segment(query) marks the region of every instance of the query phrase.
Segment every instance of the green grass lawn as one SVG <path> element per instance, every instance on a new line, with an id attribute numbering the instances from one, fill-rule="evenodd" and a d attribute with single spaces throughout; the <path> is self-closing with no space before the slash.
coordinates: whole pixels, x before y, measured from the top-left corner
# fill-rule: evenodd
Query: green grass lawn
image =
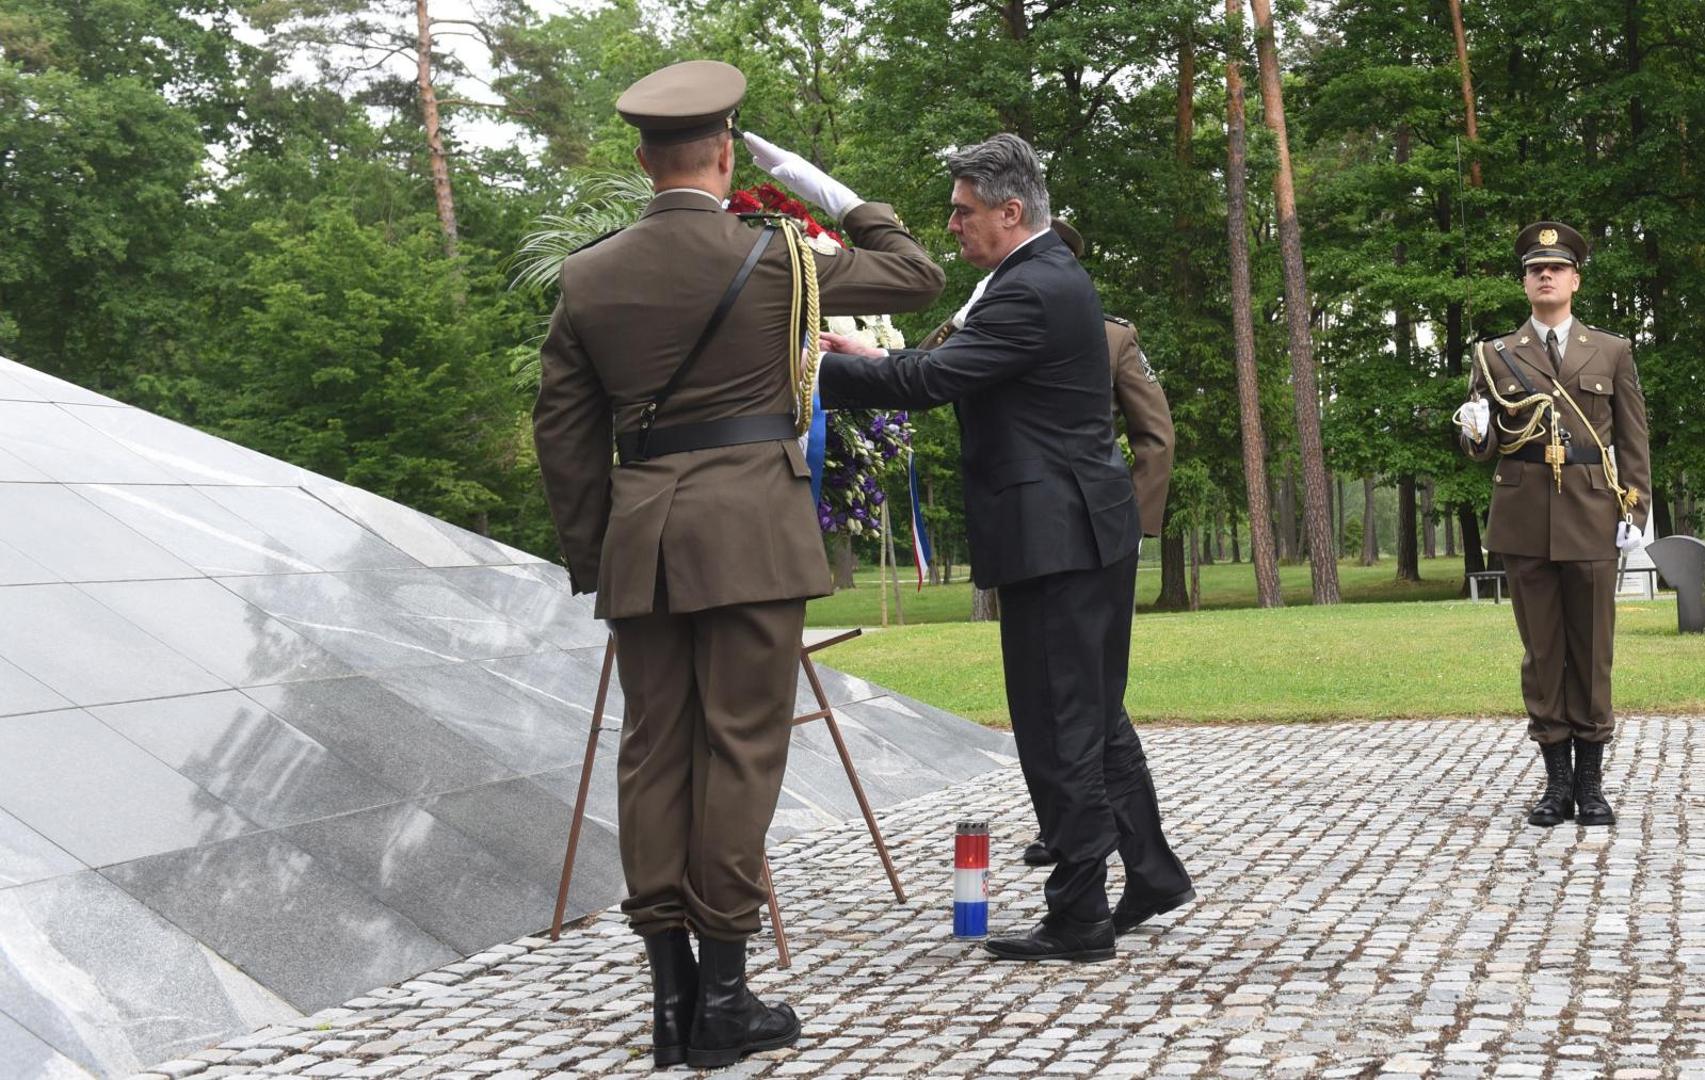
<path id="1" fill-rule="evenodd" d="M 1519 665 L 1522 654 L 1509 605 L 1452 600 L 1434 603 L 1370 602 L 1327 607 L 1299 605 L 1276 610 L 1240 609 L 1138 614 L 1133 624 L 1131 677 L 1125 703 L 1136 721 L 1284 721 L 1415 716 L 1520 716 Z M 937 623 L 874 631 L 820 655 L 825 663 L 982 723 L 1007 724 L 996 624 Z M 1674 600 L 1618 604 L 1615 699 L 1619 712 L 1705 712 L 1705 637 L 1677 635 Z M 822 620 L 814 615 L 813 623 L 870 626 L 874 619 Z M 1203 569 L 1205 594 L 1209 570 L 1249 573 L 1247 566 Z"/>
<path id="2" fill-rule="evenodd" d="M 1370 568 L 1343 561 L 1339 565 L 1341 596 L 1346 603 L 1447 600 L 1456 597 L 1461 584 L 1462 560 L 1458 557 L 1422 560 L 1420 583 L 1395 582 L 1395 560 L 1388 558 Z M 856 588 L 810 602 L 807 625 L 825 627 L 879 626 L 881 598 L 875 568 L 855 573 Z M 968 581 L 916 590 L 914 569 L 908 564 L 901 565 L 901 592 L 907 624 L 968 621 L 971 604 L 971 587 Z M 1254 569 L 1246 563 L 1203 565 L 1201 573 L 1202 609 L 1221 609 L 1252 606 L 1255 601 Z M 1303 564 L 1280 567 L 1281 588 L 1286 604 L 1308 604 L 1312 590 L 1309 566 Z M 1144 562 L 1138 574 L 1137 595 L 1141 605 L 1151 604 L 1160 588 L 1159 562 Z M 890 626 L 897 623 L 891 588 L 888 597 Z"/>

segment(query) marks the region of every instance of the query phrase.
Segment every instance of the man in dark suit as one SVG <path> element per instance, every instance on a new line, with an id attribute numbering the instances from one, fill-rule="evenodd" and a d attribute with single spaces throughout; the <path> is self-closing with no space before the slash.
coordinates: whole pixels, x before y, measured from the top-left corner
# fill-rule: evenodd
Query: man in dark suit
<path id="1" fill-rule="evenodd" d="M 1039 160 L 1025 141 L 1005 133 L 948 158 L 954 181 L 950 224 L 966 260 L 994 273 L 957 332 L 938 348 L 885 353 L 830 334 L 818 379 L 825 406 L 926 408 L 952 401 L 959 417 L 973 578 L 978 587 L 999 589 L 1003 662 L 1010 715 L 1024 773 L 1043 831 L 1059 858 L 1046 883 L 1048 915 L 1027 934 L 991 939 L 986 946 L 1001 959 L 1110 959 L 1116 934 L 1194 897 L 1187 874 L 1165 843 L 1140 746 L 1123 708 L 1138 545 L 1142 529 L 1136 497 L 1114 438 L 1108 349 L 1102 312 L 1094 286 L 1063 241 L 1049 227 L 1048 197 Z M 1126 867 L 1127 890 L 1116 911 L 1108 910 L 1105 858 L 1116 849 Z"/>

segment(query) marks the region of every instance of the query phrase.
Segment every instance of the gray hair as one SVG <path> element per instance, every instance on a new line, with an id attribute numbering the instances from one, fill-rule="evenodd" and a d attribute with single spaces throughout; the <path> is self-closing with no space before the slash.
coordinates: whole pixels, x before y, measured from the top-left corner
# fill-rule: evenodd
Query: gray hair
<path id="1" fill-rule="evenodd" d="M 1011 199 L 1019 199 L 1023 208 L 1021 223 L 1036 230 L 1048 227 L 1050 219 L 1050 203 L 1042 164 L 1031 145 L 1016 135 L 1001 133 L 983 142 L 949 155 L 947 162 L 951 178 L 967 180 L 978 199 L 988 206 L 997 206 Z"/>

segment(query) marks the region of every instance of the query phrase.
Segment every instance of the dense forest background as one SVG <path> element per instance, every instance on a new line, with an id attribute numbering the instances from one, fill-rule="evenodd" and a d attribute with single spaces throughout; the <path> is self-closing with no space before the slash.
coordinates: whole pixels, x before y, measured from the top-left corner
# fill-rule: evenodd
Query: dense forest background
<path id="1" fill-rule="evenodd" d="M 1450 415 L 1464 394 L 1469 343 L 1526 315 L 1510 243 L 1521 224 L 1544 217 L 1573 222 L 1594 245 L 1576 317 L 1634 339 L 1650 412 L 1659 534 L 1700 529 L 1697 492 L 1705 470 L 1705 313 L 1693 298 L 1705 296 L 1705 6 L 1694 0 L 1319 0 L 1280 7 L 1188 0 L 631 0 L 551 7 L 507 0 L 0 0 L 0 354 L 551 557 L 555 553 L 531 445 L 525 368 L 555 300 L 549 288 L 515 287 L 515 253 L 549 215 L 583 212 L 575 197 L 600 170 L 631 168 L 634 137 L 611 106 L 631 80 L 672 60 L 710 56 L 739 64 L 751 81 L 741 123 L 827 167 L 865 197 L 892 202 L 948 270 L 948 289 L 934 309 L 898 320 L 913 339 L 958 306 L 978 276 L 946 234 L 944 151 L 1008 129 L 1045 154 L 1055 206 L 1082 230 L 1106 310 L 1133 320 L 1169 395 L 1179 435 L 1160 600 L 1181 607 L 1189 558 L 1246 558 L 1266 533 L 1279 559 L 1393 554 L 1398 578 L 1418 574 L 1421 554 L 1463 551 L 1475 568 L 1488 475 L 1456 452 Z M 918 419 L 917 445 L 940 561 L 964 561 L 953 416 L 941 409 Z M 1238 391 L 1238 338 L 1251 341 L 1246 394 Z M 1285 224 L 1301 239 L 1287 274 Z M 744 163 L 737 184 L 763 179 Z"/>

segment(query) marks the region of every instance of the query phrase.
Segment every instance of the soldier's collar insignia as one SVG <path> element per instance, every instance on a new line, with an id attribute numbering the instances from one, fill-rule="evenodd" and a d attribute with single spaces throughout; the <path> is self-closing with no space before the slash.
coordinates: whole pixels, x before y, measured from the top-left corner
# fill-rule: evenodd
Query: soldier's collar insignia
<path id="1" fill-rule="evenodd" d="M 1542 229 L 1538 236 L 1538 240 L 1541 245 L 1549 246 L 1555 244 L 1558 240 L 1558 234 L 1556 229 Z"/>
<path id="2" fill-rule="evenodd" d="M 1525 345 L 1530 342 L 1530 337 L 1525 335 L 1519 339 L 1518 344 Z"/>
<path id="3" fill-rule="evenodd" d="M 1583 344 L 1588 342 L 1588 337 L 1584 333 L 1579 335 L 1578 340 Z"/>

